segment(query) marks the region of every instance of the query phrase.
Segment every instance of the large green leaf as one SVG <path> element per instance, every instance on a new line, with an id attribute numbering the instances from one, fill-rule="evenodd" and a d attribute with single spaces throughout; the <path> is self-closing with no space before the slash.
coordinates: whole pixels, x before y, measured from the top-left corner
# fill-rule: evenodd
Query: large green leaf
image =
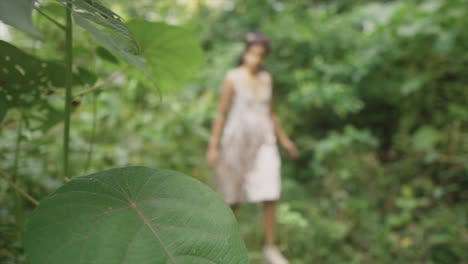
<path id="1" fill-rule="evenodd" d="M 194 35 L 189 31 L 177 26 L 168 25 L 164 23 L 139 20 L 128 22 L 128 26 L 134 35 L 140 46 L 143 55 L 147 62 L 147 66 L 151 75 L 155 80 L 159 88 L 168 91 L 179 87 L 187 82 L 199 68 L 203 60 L 203 53 Z"/>
<path id="2" fill-rule="evenodd" d="M 91 34 L 97 42 L 117 56 L 146 73 L 147 72 L 144 59 L 140 55 L 140 50 L 137 43 L 126 26 L 122 18 L 96 1 L 88 0 L 60 0 L 63 4 L 73 3 L 73 17 L 76 23 Z"/>
<path id="3" fill-rule="evenodd" d="M 32 19 L 32 12 L 34 8 L 34 0 L 0 0 L 0 20 L 7 24 L 11 25 L 36 37 L 40 35 L 39 31 L 33 26 Z"/>
<path id="4" fill-rule="evenodd" d="M 128 167 L 108 170 L 72 180 L 41 202 L 32 214 L 26 227 L 25 240 L 26 256 L 29 264 L 114 264 L 118 263 L 139 264 L 179 263 L 190 264 L 239 264 L 248 263 L 246 249 L 241 238 L 235 218 L 230 210 L 213 190 L 192 178 L 173 171 L 157 170 L 141 167 Z"/>

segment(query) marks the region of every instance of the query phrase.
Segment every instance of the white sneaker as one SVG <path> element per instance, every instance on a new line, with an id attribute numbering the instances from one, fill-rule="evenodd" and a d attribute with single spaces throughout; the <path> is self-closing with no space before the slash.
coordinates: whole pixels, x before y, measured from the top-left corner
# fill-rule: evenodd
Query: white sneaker
<path id="1" fill-rule="evenodd" d="M 263 252 L 265 264 L 289 264 L 289 263 L 286 259 L 281 253 L 279 249 L 275 246 L 268 245 L 263 248 Z"/>

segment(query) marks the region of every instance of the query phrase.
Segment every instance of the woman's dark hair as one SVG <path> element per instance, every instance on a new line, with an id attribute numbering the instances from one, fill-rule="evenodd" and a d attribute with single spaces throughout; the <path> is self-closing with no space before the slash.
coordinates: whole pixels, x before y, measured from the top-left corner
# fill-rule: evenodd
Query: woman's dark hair
<path id="1" fill-rule="evenodd" d="M 270 39 L 266 36 L 260 33 L 256 32 L 250 32 L 245 35 L 244 39 L 245 47 L 238 61 L 238 66 L 243 64 L 243 59 L 244 55 L 249 48 L 254 45 L 261 45 L 265 48 L 266 52 L 267 55 L 270 49 Z"/>

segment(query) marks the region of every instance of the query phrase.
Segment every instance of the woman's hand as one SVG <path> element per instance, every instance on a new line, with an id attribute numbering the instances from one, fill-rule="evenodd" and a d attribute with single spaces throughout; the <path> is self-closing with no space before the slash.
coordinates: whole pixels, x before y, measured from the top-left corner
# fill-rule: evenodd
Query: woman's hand
<path id="1" fill-rule="evenodd" d="M 297 159 L 299 155 L 299 152 L 296 146 L 290 139 L 286 139 L 285 141 L 284 139 L 282 146 L 283 144 L 284 149 L 286 150 L 288 154 L 291 159 Z"/>
<path id="2" fill-rule="evenodd" d="M 276 115 L 274 111 L 271 111 L 271 116 L 273 123 L 275 131 L 275 133 L 279 141 L 282 146 L 287 152 L 290 158 L 293 159 L 297 159 L 299 155 L 299 152 L 296 146 L 290 139 L 286 133 L 283 130 Z"/>
<path id="3" fill-rule="evenodd" d="M 218 150 L 216 147 L 212 147 L 210 146 L 206 155 L 206 160 L 209 167 L 213 169 L 215 166 L 218 160 L 218 156 L 219 156 Z"/>

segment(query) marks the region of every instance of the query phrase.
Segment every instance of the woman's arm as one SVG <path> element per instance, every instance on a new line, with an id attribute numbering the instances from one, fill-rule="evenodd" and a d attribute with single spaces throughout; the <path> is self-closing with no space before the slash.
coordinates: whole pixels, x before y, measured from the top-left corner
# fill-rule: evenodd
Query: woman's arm
<path id="1" fill-rule="evenodd" d="M 211 135 L 207 155 L 207 161 L 209 166 L 213 167 L 217 161 L 219 144 L 222 132 L 224 127 L 225 121 L 225 117 L 231 105 L 232 100 L 234 92 L 233 84 L 230 78 L 226 77 L 224 81 L 222 86 L 220 98 L 218 103 L 217 112 L 215 119 L 212 126 Z"/>
<path id="2" fill-rule="evenodd" d="M 279 121 L 279 119 L 274 109 L 273 100 L 271 100 L 270 114 L 274 127 L 275 133 L 281 146 L 287 151 L 290 157 L 294 159 L 298 157 L 299 155 L 297 148 L 292 140 L 291 140 L 282 127 Z M 271 76 L 270 77 L 271 87 L 273 87 L 273 82 Z"/>
<path id="3" fill-rule="evenodd" d="M 297 148 L 292 140 L 291 140 L 283 129 L 275 112 L 271 110 L 271 116 L 276 134 L 280 144 L 288 153 L 290 157 L 294 159 L 298 157 L 299 155 Z"/>
<path id="4" fill-rule="evenodd" d="M 291 141 L 286 133 L 283 129 L 280 123 L 276 113 L 272 110 L 271 113 L 271 118 L 273 122 L 275 133 L 278 139 L 280 144 L 283 146 L 289 141 Z"/>

